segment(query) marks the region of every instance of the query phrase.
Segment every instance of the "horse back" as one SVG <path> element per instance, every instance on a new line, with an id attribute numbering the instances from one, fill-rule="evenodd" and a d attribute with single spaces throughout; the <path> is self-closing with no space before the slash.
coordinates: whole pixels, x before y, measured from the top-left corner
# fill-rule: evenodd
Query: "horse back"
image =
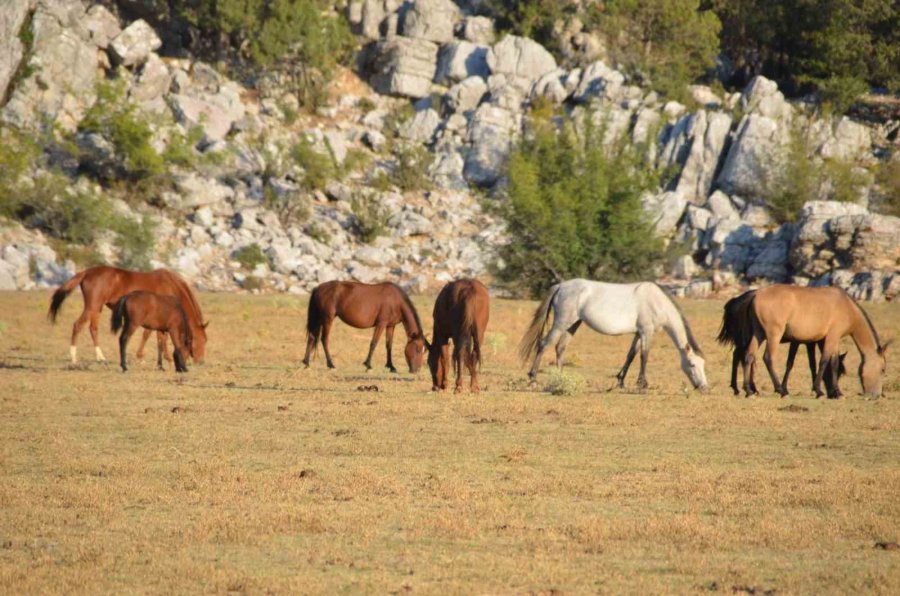
<path id="1" fill-rule="evenodd" d="M 785 338 L 797 341 L 817 341 L 832 333 L 845 334 L 852 324 L 855 306 L 843 290 L 833 287 L 803 287 L 784 284 L 776 284 L 757 291 L 754 303 L 755 316 L 763 329 L 781 329 Z"/>

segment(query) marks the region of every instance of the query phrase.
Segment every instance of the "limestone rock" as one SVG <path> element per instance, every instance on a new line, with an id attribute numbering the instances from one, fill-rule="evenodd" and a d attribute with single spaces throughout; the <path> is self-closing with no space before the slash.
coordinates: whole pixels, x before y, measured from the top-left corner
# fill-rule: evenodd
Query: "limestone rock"
<path id="1" fill-rule="evenodd" d="M 139 64 L 145 61 L 151 53 L 161 47 L 162 42 L 152 27 L 142 19 L 133 22 L 120 33 L 109 45 L 111 52 L 117 63 L 126 66 L 131 66 Z"/>
<path id="2" fill-rule="evenodd" d="M 102 49 L 106 49 L 112 40 L 116 38 L 122 31 L 118 20 L 107 8 L 100 4 L 96 4 L 88 10 L 84 20 L 84 24 L 90 35 L 90 40 L 98 47 Z"/>
<path id="3" fill-rule="evenodd" d="M 672 233 L 683 214 L 688 202 L 682 193 L 675 191 L 667 191 L 655 196 L 649 193 L 645 194 L 642 200 L 644 209 L 652 218 L 657 233 L 662 236 L 667 236 Z"/>
<path id="4" fill-rule="evenodd" d="M 398 37 L 378 43 L 374 49 L 375 57 L 371 65 L 370 83 L 379 93 L 417 98 L 425 97 L 429 94 L 436 71 L 438 45 L 425 40 L 402 38 Z"/>
<path id="5" fill-rule="evenodd" d="M 455 113 L 463 113 L 477 108 L 487 92 L 488 88 L 486 83 L 482 77 L 469 77 L 450 88 L 446 95 L 448 107 Z"/>
<path id="6" fill-rule="evenodd" d="M 606 65 L 601 59 L 587 66 L 576 89 L 572 95 L 573 99 L 577 102 L 587 102 L 594 98 L 605 99 L 615 99 L 617 92 L 624 82 L 624 75 Z"/>
<path id="7" fill-rule="evenodd" d="M 426 40 L 441 43 L 452 41 L 454 37 L 454 27 L 461 17 L 461 11 L 452 0 L 414 0 L 411 6 L 407 9 L 403 18 L 402 34 L 407 37 Z"/>
<path id="8" fill-rule="evenodd" d="M 161 97 L 167 92 L 171 83 L 171 75 L 167 66 L 155 53 L 151 53 L 141 69 L 129 93 L 132 98 L 138 102 L 149 102 Z"/>
<path id="9" fill-rule="evenodd" d="M 509 76 L 514 83 L 524 90 L 529 89 L 533 81 L 557 68 L 556 62 L 552 55 L 541 45 L 530 39 L 512 35 L 508 35 L 493 47 L 486 58 L 492 74 L 503 74 Z"/>
<path id="10" fill-rule="evenodd" d="M 729 150 L 717 182 L 725 192 L 750 197 L 764 197 L 770 186 L 780 173 L 780 156 L 788 139 L 787 130 L 775 120 L 766 116 L 752 113 L 743 117 L 737 129 L 736 137 Z"/>
<path id="11" fill-rule="evenodd" d="M 25 23 L 29 11 L 33 9 L 35 0 L 7 0 L 0 12 L 0 98 L 6 97 L 7 88 L 17 70 L 24 55 L 25 48 L 19 38 L 20 32 Z"/>
<path id="12" fill-rule="evenodd" d="M 441 118 L 434 109 L 428 108 L 429 109 L 419 111 L 408 121 L 401 126 L 399 132 L 400 136 L 407 139 L 422 143 L 428 143 L 432 140 L 437 129 L 441 122 Z"/>
<path id="13" fill-rule="evenodd" d="M 870 149 L 872 142 L 870 128 L 855 122 L 844 116 L 839 121 L 834 128 L 833 134 L 823 145 L 820 151 L 824 158 L 846 161 L 856 160 L 865 155 Z"/>
<path id="14" fill-rule="evenodd" d="M 485 77 L 491 75 L 487 63 L 487 55 L 490 48 L 485 45 L 477 45 L 467 41 L 456 41 L 444 45 L 440 50 L 435 78 L 435 82 L 448 85 L 461 81 L 472 76 Z"/>
<path id="15" fill-rule="evenodd" d="M 473 184 L 484 186 L 491 186 L 500 178 L 509 153 L 511 141 L 516 124 L 516 119 L 510 111 L 488 104 L 482 104 L 475 112 L 469 126 L 468 139 L 472 146 L 467 158 L 464 171 L 466 179 Z"/>
<path id="16" fill-rule="evenodd" d="M 482 16 L 470 16 L 465 18 L 463 26 L 463 38 L 466 40 L 476 44 L 491 44 L 494 40 L 494 26 L 493 22 L 490 18 Z"/>
<path id="17" fill-rule="evenodd" d="M 721 112 L 708 112 L 702 110 L 679 120 L 666 131 L 664 147 L 659 158 L 661 167 L 679 167 L 679 174 L 675 189 L 683 193 L 688 200 L 695 204 L 704 204 L 711 189 L 714 177 L 732 122 L 731 117 Z"/>

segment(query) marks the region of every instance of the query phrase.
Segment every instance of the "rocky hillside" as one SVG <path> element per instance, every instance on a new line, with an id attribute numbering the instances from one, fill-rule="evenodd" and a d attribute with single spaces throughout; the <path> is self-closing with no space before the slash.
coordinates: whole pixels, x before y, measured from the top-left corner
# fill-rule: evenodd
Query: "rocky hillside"
<path id="1" fill-rule="evenodd" d="M 458 276 L 487 276 L 496 246 L 509 240 L 489 205 L 504 200 L 506 160 L 532 109 L 552 107 L 560 114 L 588 114 L 601 124 L 610 144 L 620 139 L 647 146 L 647 161 L 662 174 L 659 190 L 646 196 L 643 204 L 679 257 L 660 276 L 691 295 L 702 296 L 747 280 L 841 285 L 861 299 L 891 299 L 900 292 L 900 218 L 870 212 L 887 190 L 874 175 L 897 140 L 898 114 L 873 124 L 824 115 L 807 103 L 787 101 L 774 83 L 758 76 L 742 91 L 729 94 L 703 86 L 690 87 L 690 106 L 663 100 L 600 59 L 565 70 L 545 48 L 530 39 L 509 35 L 497 40 L 491 19 L 470 14 L 470 3 L 435 0 L 350 2 L 345 14 L 360 39 L 357 72 L 341 71 L 330 84 L 328 105 L 306 114 L 279 75 L 262 75 L 246 87 L 199 60 L 159 56 L 160 35 L 143 20 L 125 22 L 103 5 L 73 0 L 10 0 L 0 16 L 0 121 L 4 128 L 36 138 L 51 130 L 67 154 L 47 150 L 33 168 L 61 170 L 72 184 L 107 199 L 120 217 L 153 221 L 152 265 L 175 268 L 200 287 L 213 290 L 250 289 L 303 292 L 328 279 L 395 280 L 418 293 Z M 156 183 L 137 201 L 112 180 L 123 159 L 113 131 L 84 125 L 109 81 L 152 132 L 151 146 L 166 159 Z M 56 242 L 10 219 L 0 221 L 0 289 L 31 288 L 57 284 L 77 268 Z M 815 165 L 813 200 L 786 214 L 776 200 L 792 188 L 805 164 Z M 566 33 L 569 45 L 599 55 L 595 42 L 575 29 Z M 116 245 L 109 236 L 96 240 L 98 254 L 110 263 L 117 260 Z M 187 155 L 175 160 L 173 146 L 187 139 Z"/>

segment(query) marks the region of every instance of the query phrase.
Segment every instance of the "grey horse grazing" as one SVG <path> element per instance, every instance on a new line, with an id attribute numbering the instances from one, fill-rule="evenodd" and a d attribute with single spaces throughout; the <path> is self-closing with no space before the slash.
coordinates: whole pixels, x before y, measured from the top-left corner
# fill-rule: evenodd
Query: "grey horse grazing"
<path id="1" fill-rule="evenodd" d="M 702 353 L 683 314 L 669 295 L 655 283 L 612 284 L 581 279 L 573 279 L 552 286 L 546 298 L 535 312 L 531 324 L 519 346 L 520 357 L 525 361 L 534 356 L 529 376 L 534 382 L 544 351 L 552 344 L 556 344 L 557 366 L 561 368 L 565 349 L 569 341 L 583 322 L 597 332 L 608 335 L 636 334 L 624 363 L 617 376 L 617 387 L 624 387 L 624 379 L 637 351 L 639 340 L 641 345 L 641 362 L 638 387 L 647 388 L 646 365 L 653 336 L 660 329 L 665 330 L 679 351 L 682 369 L 694 387 L 704 391 L 708 389 Z M 553 325 L 548 334 L 543 337 L 552 306 L 554 319 Z"/>

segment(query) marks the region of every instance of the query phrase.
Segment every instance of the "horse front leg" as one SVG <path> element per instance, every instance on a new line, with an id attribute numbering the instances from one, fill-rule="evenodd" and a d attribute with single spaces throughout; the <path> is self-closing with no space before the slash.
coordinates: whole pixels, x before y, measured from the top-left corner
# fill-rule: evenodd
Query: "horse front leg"
<path id="1" fill-rule="evenodd" d="M 731 380 L 731 387 L 735 396 L 739 395 L 740 392 L 737 383 L 737 371 L 741 361 L 741 357 L 736 345 L 733 350 L 732 357 Z"/>
<path id="2" fill-rule="evenodd" d="M 380 339 L 381 335 L 384 330 L 384 326 L 378 323 L 375 328 L 371 342 L 366 360 L 364 361 L 364 365 L 369 372 L 372 369 L 371 360 L 378 343 Z"/>
<path id="3" fill-rule="evenodd" d="M 649 356 L 653 333 L 651 332 L 639 332 L 641 344 L 641 356 L 640 369 L 638 381 L 639 388 L 643 390 L 649 387 L 646 377 L 646 367 Z"/>
<path id="4" fill-rule="evenodd" d="M 630 366 L 637 353 L 637 345 L 640 338 L 639 334 L 635 334 L 631 345 L 626 357 L 625 363 L 616 376 L 617 380 L 616 388 L 624 389 L 624 381 Z"/>
<path id="5" fill-rule="evenodd" d="M 453 338 L 454 347 L 452 356 L 455 378 L 455 384 L 454 393 L 460 393 L 462 390 L 463 378 L 463 368 L 464 352 L 465 348 L 462 344 L 458 335 Z"/>
<path id="6" fill-rule="evenodd" d="M 167 349 L 166 334 L 161 332 L 157 332 L 157 369 L 161 371 L 165 369 L 163 363 L 164 359 L 168 360 L 171 358 L 168 356 Z"/>
<path id="7" fill-rule="evenodd" d="M 439 379 L 439 389 L 442 391 L 446 389 L 448 385 L 450 362 L 450 347 L 448 342 L 441 345 L 441 363 Z"/>
<path id="8" fill-rule="evenodd" d="M 386 368 L 393 373 L 397 373 L 397 370 L 393 364 L 392 359 L 392 347 L 395 328 L 395 325 L 391 325 L 386 328 L 385 332 L 386 360 Z"/>

